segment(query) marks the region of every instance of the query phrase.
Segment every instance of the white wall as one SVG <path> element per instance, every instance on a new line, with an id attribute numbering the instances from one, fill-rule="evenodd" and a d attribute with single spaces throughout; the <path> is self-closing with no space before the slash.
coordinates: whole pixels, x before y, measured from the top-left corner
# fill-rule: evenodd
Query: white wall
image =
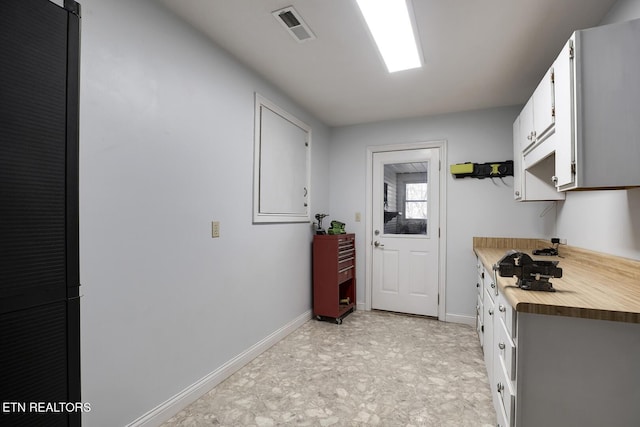
<path id="1" fill-rule="evenodd" d="M 443 159 L 443 167 L 447 170 L 450 164 L 468 162 L 480 163 L 513 159 L 512 138 L 512 125 L 520 109 L 513 107 L 359 125 L 334 129 L 331 146 L 331 216 L 327 220 L 339 220 L 347 223 L 347 230 L 357 234 L 358 263 L 357 280 L 357 302 L 363 305 L 365 300 L 365 234 L 366 154 L 368 146 L 440 140 L 447 140 L 448 159 Z M 554 234 L 555 205 L 546 202 L 516 203 L 513 199 L 513 177 L 507 177 L 504 184 L 499 180 L 465 178 L 456 180 L 447 172 L 447 265 L 446 269 L 447 279 L 446 312 L 448 321 L 473 321 L 475 314 L 476 281 L 472 248 L 472 236 L 538 237 L 549 238 Z M 356 211 L 363 214 L 362 221 L 357 224 L 354 220 Z M 550 206 L 551 210 L 543 217 L 539 216 Z"/>
<path id="2" fill-rule="evenodd" d="M 198 381 L 311 308 L 311 224 L 252 225 L 252 201 L 254 90 L 259 92 L 313 126 L 311 212 L 328 210 L 329 130 L 214 45 L 150 0 L 83 0 L 82 4 L 80 193 L 82 313 L 82 367 L 83 401 L 91 403 L 91 412 L 84 415 L 85 426 L 115 426 L 129 423 Z M 211 239 L 211 220 L 221 221 L 221 238 Z"/>
<path id="3" fill-rule="evenodd" d="M 559 236 L 567 239 L 571 245 L 640 260 L 640 189 L 590 192 L 569 192 L 565 201 L 559 204 L 557 216 L 557 228 Z M 640 18 L 640 0 L 618 0 L 600 24 L 607 24 Z"/>

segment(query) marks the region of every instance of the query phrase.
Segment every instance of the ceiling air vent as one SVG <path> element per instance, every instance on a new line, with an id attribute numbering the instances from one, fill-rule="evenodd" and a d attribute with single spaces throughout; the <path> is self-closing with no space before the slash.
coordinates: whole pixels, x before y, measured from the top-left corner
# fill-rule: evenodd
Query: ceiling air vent
<path id="1" fill-rule="evenodd" d="M 285 8 L 272 12 L 273 16 L 279 21 L 294 39 L 299 42 L 315 39 L 315 36 L 309 27 L 291 5 Z"/>

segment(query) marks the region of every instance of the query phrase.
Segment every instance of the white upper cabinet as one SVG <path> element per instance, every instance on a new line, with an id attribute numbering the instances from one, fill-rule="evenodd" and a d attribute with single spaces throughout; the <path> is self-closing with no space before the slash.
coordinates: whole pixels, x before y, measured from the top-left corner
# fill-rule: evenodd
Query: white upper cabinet
<path id="1" fill-rule="evenodd" d="M 574 36 L 566 43 L 554 64 L 557 75 L 555 86 L 555 93 L 557 97 L 556 108 L 556 114 L 560 117 L 556 126 L 557 142 L 555 149 L 555 173 L 554 180 L 556 185 L 562 188 L 573 183 L 575 175 L 575 139 L 573 123 L 574 121 L 573 113 L 575 101 L 574 96 L 573 77 Z"/>
<path id="2" fill-rule="evenodd" d="M 528 101 L 520 114 L 521 126 L 521 139 L 520 143 L 524 152 L 529 151 L 552 134 L 555 119 L 554 106 L 554 77 L 553 68 L 550 68 L 538 85 L 532 96 Z"/>
<path id="3" fill-rule="evenodd" d="M 554 124 L 555 119 L 554 106 L 554 73 L 553 68 L 550 68 L 545 75 L 537 87 L 533 95 L 533 115 L 534 121 L 533 140 L 541 140 L 545 138 L 547 132 L 551 129 Z"/>
<path id="4" fill-rule="evenodd" d="M 514 199 L 521 201 L 560 200 L 565 198 L 565 194 L 558 192 L 551 178 L 554 174 L 554 168 L 555 160 L 553 156 L 554 146 L 552 137 L 555 133 L 553 68 L 550 68 L 538 85 L 533 95 L 528 101 L 514 123 Z"/>
<path id="5" fill-rule="evenodd" d="M 640 20 L 634 20 L 575 32 L 556 61 L 556 113 L 557 117 L 556 168 L 557 185 L 559 190 L 620 188 L 640 186 Z"/>
<path id="6" fill-rule="evenodd" d="M 563 190 L 582 189 L 603 189 L 637 187 L 640 183 L 640 19 L 575 32 L 565 45 L 556 60 L 548 70 L 522 111 L 514 126 L 514 154 L 519 161 L 514 161 L 514 175 L 518 175 L 518 187 L 513 189 L 516 200 L 554 200 L 564 198 Z"/>

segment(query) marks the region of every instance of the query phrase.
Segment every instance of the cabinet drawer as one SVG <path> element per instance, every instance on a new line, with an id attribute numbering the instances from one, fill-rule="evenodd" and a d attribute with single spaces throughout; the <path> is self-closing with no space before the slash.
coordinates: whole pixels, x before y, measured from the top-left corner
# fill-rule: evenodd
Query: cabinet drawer
<path id="1" fill-rule="evenodd" d="M 483 324 L 484 322 L 484 313 L 483 300 L 482 295 L 478 295 L 477 299 L 477 303 L 476 312 L 478 320 Z"/>
<path id="2" fill-rule="evenodd" d="M 483 322 L 484 314 L 484 310 L 482 298 L 480 295 L 477 297 L 476 316 L 476 328 L 480 343 L 481 347 L 484 345 L 484 320 Z"/>
<path id="3" fill-rule="evenodd" d="M 342 271 L 346 269 L 355 265 L 355 258 L 356 257 L 352 256 L 351 257 L 343 258 L 344 259 L 339 259 L 337 265 L 338 271 Z"/>
<path id="4" fill-rule="evenodd" d="M 502 404 L 499 404 L 496 408 L 497 423 L 497 427 L 509 427 L 513 425 L 508 423 L 506 413 Z"/>
<path id="5" fill-rule="evenodd" d="M 496 358 L 501 363 L 496 363 L 495 376 L 496 380 L 495 389 L 492 391 L 497 398 L 498 405 L 496 413 L 504 410 L 504 425 L 506 426 L 513 427 L 515 423 L 515 394 L 513 391 L 512 383 L 507 377 L 505 370 L 500 358 Z"/>
<path id="6" fill-rule="evenodd" d="M 484 266 L 482 265 L 480 260 L 478 260 L 477 271 L 477 279 L 476 286 L 478 294 L 478 295 L 482 297 L 484 289 Z"/>
<path id="7" fill-rule="evenodd" d="M 500 293 L 497 300 L 496 305 L 497 317 L 501 319 L 505 326 L 507 331 L 508 335 L 511 339 L 515 339 L 516 335 L 516 313 L 508 302 L 502 293 Z"/>
<path id="8" fill-rule="evenodd" d="M 484 288 L 487 292 L 486 294 L 490 294 L 491 299 L 495 301 L 496 297 L 498 294 L 498 288 L 495 280 L 494 275 L 492 270 L 484 269 Z"/>
<path id="9" fill-rule="evenodd" d="M 516 377 L 516 348 L 514 343 L 511 339 L 506 329 L 506 327 L 502 319 L 498 318 L 496 321 L 496 326 L 494 331 L 495 335 L 495 349 L 497 357 L 495 358 L 496 370 L 499 363 L 503 365 L 504 367 L 506 378 L 511 381 L 515 381 Z"/>
<path id="10" fill-rule="evenodd" d="M 339 270 L 338 271 L 338 283 L 341 283 L 354 277 L 353 276 L 354 267 L 352 264 L 351 266 L 345 267 Z"/>

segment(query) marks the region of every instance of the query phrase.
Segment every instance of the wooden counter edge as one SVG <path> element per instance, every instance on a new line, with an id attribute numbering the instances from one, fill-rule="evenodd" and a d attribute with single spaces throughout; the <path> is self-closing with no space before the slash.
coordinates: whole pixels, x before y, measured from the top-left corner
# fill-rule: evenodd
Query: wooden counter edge
<path id="1" fill-rule="evenodd" d="M 640 323 L 640 313 L 600 309 L 553 305 L 519 301 L 508 288 L 520 289 L 507 283 L 507 279 L 498 277 L 497 284 L 508 302 L 517 312 L 560 316 L 631 323 Z M 493 238 L 473 237 L 474 249 L 475 253 L 486 268 L 492 270 L 493 266 L 492 261 L 483 256 L 481 249 L 485 248 L 509 250 L 513 248 L 526 249 L 531 249 L 549 246 L 544 240 L 536 239 L 506 238 Z M 585 264 L 596 262 L 597 258 L 609 260 L 619 261 L 623 274 L 628 277 L 637 277 L 635 272 L 629 271 L 640 264 L 639 261 L 599 253 L 578 248 L 570 248 L 585 257 Z M 611 271 L 615 274 L 621 273 L 617 267 L 612 267 Z"/>

